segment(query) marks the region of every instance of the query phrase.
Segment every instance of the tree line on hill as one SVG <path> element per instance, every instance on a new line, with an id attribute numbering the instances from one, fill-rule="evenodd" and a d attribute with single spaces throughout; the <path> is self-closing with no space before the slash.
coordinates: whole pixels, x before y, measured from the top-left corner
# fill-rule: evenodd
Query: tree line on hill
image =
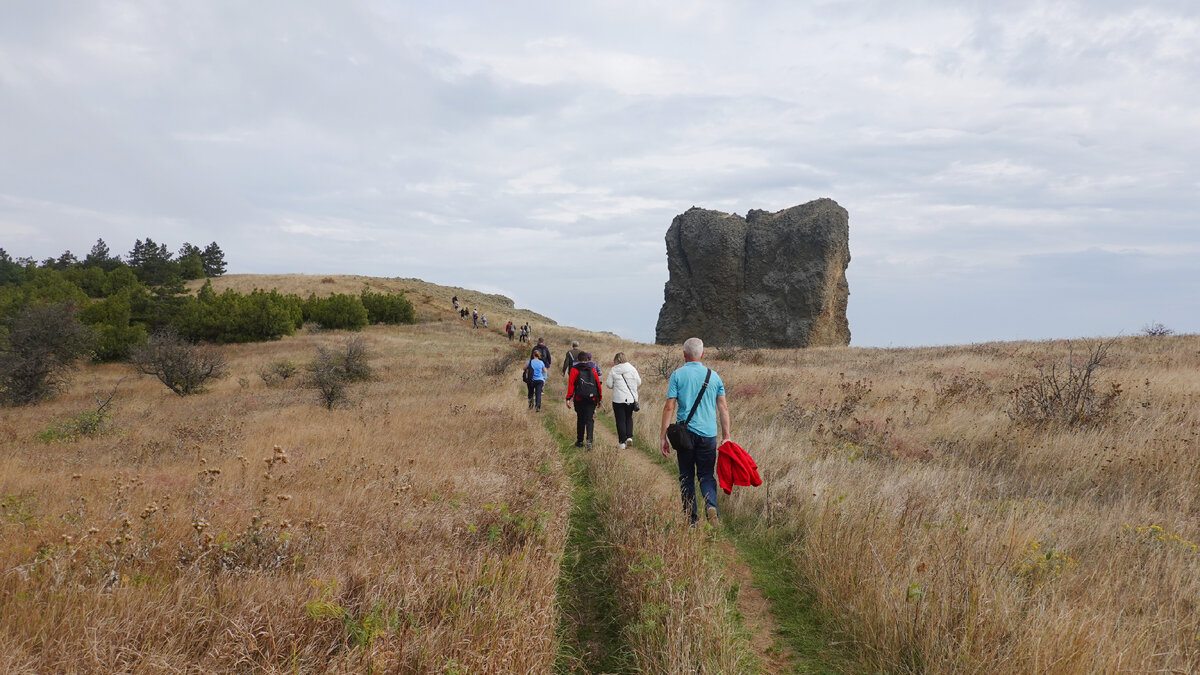
<path id="1" fill-rule="evenodd" d="M 191 342 L 234 343 L 274 340 L 293 333 L 309 321 L 324 329 L 358 330 L 370 323 L 415 323 L 415 309 L 402 294 L 375 293 L 365 288 L 359 295 L 339 294 L 319 298 L 256 289 L 247 294 L 228 289 L 217 294 L 210 280 L 226 272 L 224 253 L 215 241 L 203 248 L 185 242 L 176 255 L 168 247 L 149 238 L 138 240 L 125 258 L 113 254 L 101 238 L 82 261 L 69 251 L 39 263 L 32 258 L 15 258 L 0 247 L 0 398 L 10 403 L 33 403 L 53 393 L 54 372 L 85 356 L 97 361 L 124 361 L 154 334 L 169 332 Z M 209 278 L 195 296 L 188 293 L 184 281 Z"/>

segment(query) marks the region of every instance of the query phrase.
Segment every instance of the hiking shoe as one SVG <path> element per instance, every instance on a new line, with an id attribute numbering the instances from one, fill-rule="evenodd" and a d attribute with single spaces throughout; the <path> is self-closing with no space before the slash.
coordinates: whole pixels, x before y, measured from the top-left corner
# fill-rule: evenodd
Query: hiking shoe
<path id="1" fill-rule="evenodd" d="M 626 443 L 620 443 L 618 447 L 619 447 L 620 450 L 625 450 L 626 448 Z"/>
<path id="2" fill-rule="evenodd" d="M 631 446 L 633 444 L 633 440 L 631 436 L 625 440 L 624 444 L 627 445 Z"/>
<path id="3" fill-rule="evenodd" d="M 588 441 L 586 445 L 586 450 L 590 451 L 592 448 L 592 441 Z"/>
<path id="4" fill-rule="evenodd" d="M 717 509 L 713 506 L 708 506 L 705 511 L 707 521 L 710 526 L 715 527 L 719 526 L 720 521 Z"/>
<path id="5" fill-rule="evenodd" d="M 578 441 L 574 443 L 574 447 L 579 448 L 585 447 L 582 441 Z"/>

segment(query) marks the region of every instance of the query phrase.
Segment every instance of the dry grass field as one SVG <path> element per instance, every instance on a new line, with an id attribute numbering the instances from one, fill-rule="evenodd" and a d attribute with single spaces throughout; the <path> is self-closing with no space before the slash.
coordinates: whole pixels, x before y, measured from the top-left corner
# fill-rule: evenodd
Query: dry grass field
<path id="1" fill-rule="evenodd" d="M 755 455 L 766 483 L 762 489 L 734 491 L 732 507 L 766 525 L 795 531 L 794 555 L 823 607 L 875 667 L 887 671 L 945 673 L 1004 673 L 1195 672 L 1200 669 L 1200 460 L 1200 337 L 1116 339 L 1095 376 L 1096 397 L 1109 403 L 1091 422 L 1074 426 L 1011 419 L 1025 384 L 1087 352 L 1084 342 L 1012 343 L 919 349 L 818 349 L 728 354 L 730 361 L 710 360 L 727 383 L 736 439 Z"/>
<path id="2" fill-rule="evenodd" d="M 645 379 L 635 435 L 655 444 L 667 373 L 678 351 L 565 328 L 497 297 L 405 279 L 229 275 L 215 289 L 275 288 L 297 294 L 405 289 L 423 322 L 415 326 L 366 328 L 375 378 L 352 389 L 351 404 L 327 411 L 295 379 L 269 388 L 256 372 L 282 358 L 303 365 L 319 346 L 340 347 L 348 334 L 307 330 L 278 342 L 224 346 L 232 372 L 201 395 L 182 398 L 122 365 L 85 366 L 64 395 L 41 405 L 0 410 L 0 668 L 5 672 L 541 672 L 590 669 L 580 653 L 563 658 L 563 561 L 572 557 L 568 533 L 580 490 L 570 456 L 548 430 L 572 422 L 564 409 L 529 414 L 502 324 L 529 320 L 560 360 L 571 338 L 581 339 L 605 367 L 623 350 Z M 1200 337 L 1116 339 L 1094 375 L 1096 399 L 1081 423 L 1039 422 L 1028 414 L 1026 385 L 1086 353 L 1095 342 L 1010 343 L 916 349 L 711 350 L 705 359 L 726 382 L 736 441 L 756 456 L 765 484 L 723 500 L 730 521 L 788 532 L 788 550 L 838 638 L 867 670 L 890 672 L 1194 672 L 1200 669 L 1200 447 Z M 636 456 L 597 451 L 582 464 L 606 557 L 604 576 L 615 588 L 628 671 L 752 672 L 758 668 L 723 603 L 732 582 L 714 562 L 705 537 L 660 514 L 673 505 L 672 482 Z M 100 436 L 46 441 L 46 432 L 116 387 L 113 414 Z M 473 330 L 449 312 L 451 294 L 488 312 L 491 329 Z M 562 387 L 552 382 L 547 406 L 554 406 Z"/>
<path id="3" fill-rule="evenodd" d="M 120 364 L 85 368 L 68 392 L 50 403 L 0 412 L 0 598 L 0 670 L 7 672 L 316 672 L 375 669 L 417 672 L 546 671 L 555 661 L 557 615 L 554 596 L 570 498 L 556 446 L 518 398 L 497 396 L 484 367 L 497 356 L 497 336 L 446 321 L 407 327 L 372 327 L 362 333 L 373 356 L 374 380 L 352 389 L 352 404 L 332 411 L 321 408 L 312 392 L 291 382 L 269 389 L 256 373 L 260 365 L 286 358 L 303 365 L 319 345 L 338 348 L 347 334 L 309 332 L 278 342 L 224 347 L 232 373 L 205 393 L 181 399 L 150 377 L 137 378 Z M 37 433 L 94 406 L 91 394 L 117 388 L 113 418 L 102 435 L 42 443 Z"/>

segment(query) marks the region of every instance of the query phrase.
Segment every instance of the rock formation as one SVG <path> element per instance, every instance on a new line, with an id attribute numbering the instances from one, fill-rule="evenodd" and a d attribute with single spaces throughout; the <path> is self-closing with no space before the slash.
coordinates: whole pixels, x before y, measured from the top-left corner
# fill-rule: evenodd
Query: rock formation
<path id="1" fill-rule="evenodd" d="M 656 328 L 656 343 L 677 344 L 694 335 L 712 346 L 799 347 L 849 344 L 850 334 L 846 312 L 849 292 L 845 272 L 849 259 L 847 211 L 831 199 L 824 198 L 774 213 L 751 209 L 746 217 L 693 207 L 674 219 L 666 234 L 669 275 Z"/>

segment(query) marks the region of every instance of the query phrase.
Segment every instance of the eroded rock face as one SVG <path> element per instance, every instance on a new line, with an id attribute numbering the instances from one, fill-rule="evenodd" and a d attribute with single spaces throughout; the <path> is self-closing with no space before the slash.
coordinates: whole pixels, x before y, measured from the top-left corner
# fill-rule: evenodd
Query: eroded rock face
<path id="1" fill-rule="evenodd" d="M 666 234 L 669 273 L 656 330 L 657 344 L 677 344 L 694 335 L 712 346 L 797 347 L 849 344 L 850 334 L 846 312 L 849 292 L 845 274 L 849 261 L 848 212 L 833 200 L 824 198 L 774 213 L 751 209 L 746 217 L 693 207 L 674 219 Z"/>

